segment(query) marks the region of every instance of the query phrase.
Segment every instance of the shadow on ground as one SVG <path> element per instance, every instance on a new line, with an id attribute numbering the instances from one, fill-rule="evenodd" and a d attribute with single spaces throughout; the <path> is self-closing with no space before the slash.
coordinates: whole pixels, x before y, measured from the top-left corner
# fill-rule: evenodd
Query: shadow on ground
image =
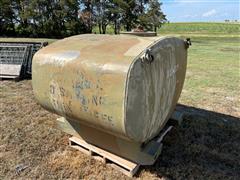
<path id="1" fill-rule="evenodd" d="M 159 177 L 166 177 L 172 179 L 238 179 L 240 176 L 240 119 L 236 117 L 231 116 L 196 108 L 183 105 L 178 105 L 176 108 L 185 112 L 184 120 L 180 127 L 176 128 L 167 135 L 164 142 L 163 151 L 161 155 L 154 166 L 145 166 L 141 170 L 156 174 Z"/>

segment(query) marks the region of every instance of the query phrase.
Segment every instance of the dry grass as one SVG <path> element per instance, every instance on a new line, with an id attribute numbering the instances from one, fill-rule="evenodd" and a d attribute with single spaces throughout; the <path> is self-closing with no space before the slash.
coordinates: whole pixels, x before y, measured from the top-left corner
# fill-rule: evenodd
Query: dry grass
<path id="1" fill-rule="evenodd" d="M 44 179 L 129 179 L 128 178 L 110 167 L 103 164 L 79 152 L 68 147 L 68 138 L 69 136 L 53 128 L 55 119 L 58 117 L 46 111 L 36 104 L 32 91 L 31 85 L 31 81 L 11 82 L 13 81 L 1 81 L 0 118 L 0 179 L 24 179 L 28 178 L 35 179 L 35 178 Z M 182 108 L 187 114 L 182 125 L 173 132 L 167 136 L 162 154 L 154 166 L 147 167 L 142 167 L 136 178 L 147 179 L 154 179 L 158 178 L 165 179 L 219 179 L 237 179 L 240 175 L 240 131 L 240 122 L 238 118 L 195 108 L 179 105 L 178 108 Z M 23 164 L 28 166 L 25 170 L 16 174 L 16 165 Z"/>
<path id="2" fill-rule="evenodd" d="M 193 44 L 189 51 L 188 69 L 184 89 L 181 96 L 180 102 L 188 106 L 179 105 L 178 108 L 183 109 L 186 113 L 182 126 L 177 128 L 166 136 L 163 152 L 154 166 L 142 167 L 135 178 L 147 179 L 239 179 L 240 175 L 240 126 L 239 69 L 239 35 L 225 34 L 211 36 L 204 34 L 180 34 L 179 36 L 192 38 Z M 55 120 L 57 116 L 46 111 L 37 104 L 32 93 L 31 80 L 19 82 L 5 81 L 0 81 L 0 179 L 85 179 L 128 179 L 127 177 L 109 167 L 102 164 L 79 152 L 68 147 L 68 140 L 69 136 L 53 128 Z M 16 165 L 23 164 L 29 166 L 17 175 L 16 171 Z"/>
<path id="3" fill-rule="evenodd" d="M 31 81 L 11 82 L 13 81 L 1 81 L 1 90 L 0 133 L 0 179 L 5 178 L 5 179 L 26 178 L 54 179 L 71 178 L 77 179 L 86 178 L 125 178 L 122 174 L 114 171 L 110 168 L 105 166 L 81 153 L 71 149 L 68 146 L 68 138 L 69 136 L 53 128 L 56 116 L 46 111 L 35 102 L 31 86 Z M 30 166 L 19 174 L 16 174 L 16 165 L 22 164 Z"/>

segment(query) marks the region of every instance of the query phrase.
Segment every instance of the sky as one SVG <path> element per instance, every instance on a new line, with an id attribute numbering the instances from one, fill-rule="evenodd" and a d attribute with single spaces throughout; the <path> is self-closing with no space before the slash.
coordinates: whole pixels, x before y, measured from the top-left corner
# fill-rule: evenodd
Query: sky
<path id="1" fill-rule="evenodd" d="M 214 21 L 219 22 L 226 20 L 236 20 L 240 21 L 240 0 L 161 0 L 159 1 L 163 3 L 162 8 L 163 12 L 167 15 L 167 19 L 171 22 L 216 22 Z"/>

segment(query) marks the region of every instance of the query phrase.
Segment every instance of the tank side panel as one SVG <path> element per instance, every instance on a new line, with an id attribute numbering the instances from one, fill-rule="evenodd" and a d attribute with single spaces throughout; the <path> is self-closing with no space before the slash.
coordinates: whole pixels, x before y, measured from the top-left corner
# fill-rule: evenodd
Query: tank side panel
<path id="1" fill-rule="evenodd" d="M 135 38 L 125 38 L 113 39 L 109 36 L 101 38 L 95 37 L 85 37 L 79 38 L 75 37 L 60 41 L 41 50 L 34 56 L 32 77 L 33 89 L 38 102 L 45 108 L 62 116 L 80 121 L 87 125 L 125 138 L 125 129 L 123 121 L 123 115 L 122 111 L 125 93 L 125 83 L 128 70 L 133 58 L 129 56 L 124 55 L 128 49 L 140 42 Z M 116 47 L 119 49 L 114 49 Z"/>
<path id="2" fill-rule="evenodd" d="M 126 100 L 125 125 L 127 135 L 136 141 L 143 142 L 149 140 L 158 134 L 158 133 L 165 124 L 174 109 L 180 95 L 185 77 L 187 56 L 187 51 L 184 44 L 184 41 L 176 38 L 164 38 L 155 43 L 153 46 L 149 47 L 154 60 L 151 64 L 143 63 L 139 57 L 132 65 L 128 76 Z"/>

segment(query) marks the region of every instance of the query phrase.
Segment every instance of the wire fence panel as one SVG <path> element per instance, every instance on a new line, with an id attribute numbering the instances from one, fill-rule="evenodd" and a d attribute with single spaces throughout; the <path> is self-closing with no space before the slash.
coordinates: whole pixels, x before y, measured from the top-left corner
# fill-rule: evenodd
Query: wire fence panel
<path id="1" fill-rule="evenodd" d="M 0 64 L 19 64 L 19 65 L 23 63 L 27 55 L 27 46 L 1 46 L 0 44 Z"/>
<path id="2" fill-rule="evenodd" d="M 39 49 L 48 44 L 48 42 L 0 42 L 0 67 L 2 64 L 1 71 L 5 72 L 9 71 L 5 68 L 12 69 L 10 66 L 2 66 L 5 65 L 21 65 L 21 75 L 19 76 L 26 77 L 31 77 L 32 69 L 32 59 L 34 55 Z"/>

